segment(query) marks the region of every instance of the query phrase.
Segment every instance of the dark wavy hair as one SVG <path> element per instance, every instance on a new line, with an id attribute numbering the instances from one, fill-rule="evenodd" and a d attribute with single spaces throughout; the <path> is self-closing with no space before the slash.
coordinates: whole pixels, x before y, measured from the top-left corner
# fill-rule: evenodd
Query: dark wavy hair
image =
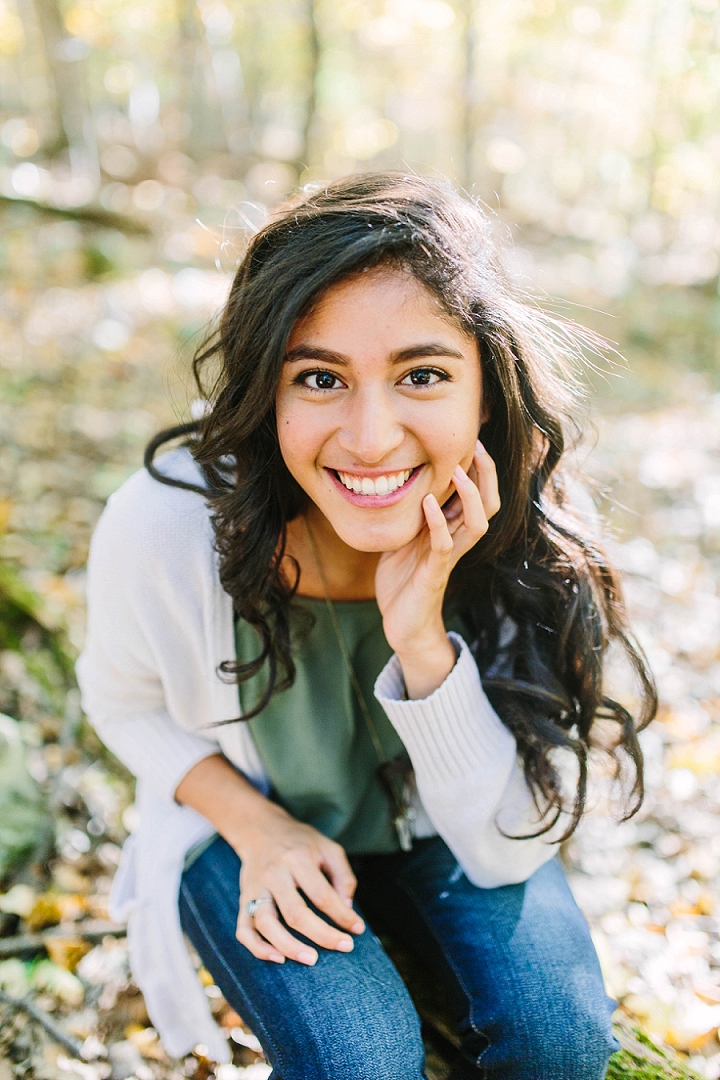
<path id="1" fill-rule="evenodd" d="M 291 685 L 295 674 L 290 616 L 300 571 L 289 576 L 285 554 L 286 523 L 301 513 L 308 498 L 289 473 L 279 449 L 275 410 L 276 392 L 292 328 L 328 288 L 360 272 L 383 267 L 410 274 L 434 294 L 451 320 L 476 337 L 490 417 L 482 426 L 482 441 L 497 464 L 502 505 L 486 534 L 454 569 L 445 598 L 448 609 L 462 617 L 491 703 L 515 738 L 528 782 L 547 832 L 564 808 L 570 811 L 569 837 L 585 808 L 589 751 L 604 748 L 629 789 L 626 817 L 637 811 L 643 797 L 642 756 L 636 734 L 654 715 L 657 697 L 644 658 L 630 636 L 619 583 L 585 517 L 574 509 L 559 465 L 569 432 L 577 433 L 579 385 L 572 369 L 590 335 L 549 315 L 518 293 L 501 268 L 487 215 L 447 185 L 415 176 L 376 173 L 350 177 L 302 195 L 284 207 L 253 237 L 240 264 L 218 326 L 196 354 L 193 373 L 209 409 L 202 420 L 160 433 L 147 448 L 146 467 L 157 480 L 197 490 L 211 505 L 222 585 L 232 598 L 236 615 L 255 627 L 262 646 L 255 661 L 243 665 L 230 658 L 221 666 L 226 676 L 241 683 L 267 665 L 267 692 L 250 716 L 259 713 L 272 694 Z M 603 661 L 610 644 L 619 647 L 636 675 L 639 701 L 637 719 L 603 691 Z M 154 454 L 164 442 L 185 435 L 208 488 L 172 481 L 153 465 Z M 562 747 L 576 756 L 578 780 L 573 806 L 564 807 L 554 751 Z"/>

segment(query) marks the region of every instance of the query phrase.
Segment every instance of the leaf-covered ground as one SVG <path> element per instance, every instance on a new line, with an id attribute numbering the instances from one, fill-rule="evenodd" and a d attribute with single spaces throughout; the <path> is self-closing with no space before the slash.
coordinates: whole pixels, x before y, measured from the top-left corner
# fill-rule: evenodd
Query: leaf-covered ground
<path id="1" fill-rule="evenodd" d="M 20 207 L 6 211 L 3 221 L 3 278 L 0 293 L 0 622 L 0 710 L 18 719 L 31 773 L 44 792 L 52 834 L 39 836 L 32 857 L 3 878 L 0 913 L 0 1077 L 163 1080 L 183 1076 L 209 1077 L 213 1070 L 199 1051 L 184 1062 L 167 1061 L 128 973 L 125 940 L 108 920 L 107 897 L 122 842 L 133 825 L 131 780 L 101 747 L 83 722 L 67 661 L 83 643 L 83 568 L 91 531 L 107 495 L 140 463 L 143 442 L 162 424 L 187 415 L 194 394 L 184 374 L 192 341 L 224 294 L 225 278 L 212 265 L 220 243 L 187 220 L 164 237 L 142 238 L 34 214 Z M 671 399 L 649 412 L 615 407 L 597 418 L 599 441 L 588 457 L 602 511 L 613 533 L 611 553 L 623 570 L 634 624 L 661 683 L 661 716 L 642 737 L 648 764 L 648 794 L 641 814 L 622 825 L 604 795 L 565 852 L 573 888 L 592 925 L 610 990 L 653 1039 L 676 1049 L 701 1077 L 720 1077 L 720 774 L 720 402 L 699 376 L 678 374 Z M 214 1070 L 218 1080 L 269 1075 L 256 1043 L 207 977 L 207 993 L 232 1042 L 235 1064 Z M 71 1040 L 65 1047 L 35 1018 L 8 1000 L 31 1002 Z M 173 263 L 171 237 L 184 237 L 183 262 Z M 85 1062 L 72 1054 L 82 1044 Z"/>

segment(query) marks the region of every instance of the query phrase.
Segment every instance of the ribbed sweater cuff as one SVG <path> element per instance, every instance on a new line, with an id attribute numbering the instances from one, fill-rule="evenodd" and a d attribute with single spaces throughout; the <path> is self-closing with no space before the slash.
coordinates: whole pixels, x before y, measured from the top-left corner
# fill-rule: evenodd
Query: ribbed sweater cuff
<path id="1" fill-rule="evenodd" d="M 474 658 L 461 636 L 451 632 L 448 636 L 460 654 L 455 666 L 441 686 L 425 699 L 403 701 L 404 681 L 401 666 L 397 656 L 392 657 L 376 681 L 375 694 L 406 747 L 417 773 L 422 774 L 425 784 L 439 784 L 471 774 L 514 748 L 514 739 L 495 712 L 485 694 Z"/>

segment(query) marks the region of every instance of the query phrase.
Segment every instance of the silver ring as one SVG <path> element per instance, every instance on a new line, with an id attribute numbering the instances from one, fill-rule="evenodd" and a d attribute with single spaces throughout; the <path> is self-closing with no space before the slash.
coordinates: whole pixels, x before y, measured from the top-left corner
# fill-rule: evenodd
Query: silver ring
<path id="1" fill-rule="evenodd" d="M 264 904 L 274 904 L 274 899 L 270 896 L 265 896 L 247 902 L 245 906 L 246 912 L 251 919 L 254 918 L 259 907 Z"/>

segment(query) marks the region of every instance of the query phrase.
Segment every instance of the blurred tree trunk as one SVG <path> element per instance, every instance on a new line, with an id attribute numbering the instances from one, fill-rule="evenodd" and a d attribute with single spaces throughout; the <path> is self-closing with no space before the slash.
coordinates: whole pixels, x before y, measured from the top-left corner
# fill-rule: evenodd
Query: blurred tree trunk
<path id="1" fill-rule="evenodd" d="M 213 80 L 210 50 L 199 15 L 196 0 L 177 0 L 176 15 L 180 42 L 178 70 L 179 78 L 179 107 L 189 117 L 191 126 L 186 141 L 186 150 L 189 156 L 200 162 L 209 154 L 227 149 L 219 102 L 211 100 L 210 84 Z"/>
<path id="2" fill-rule="evenodd" d="M 301 146 L 298 155 L 298 169 L 300 173 L 311 164 L 316 119 L 317 103 L 317 88 L 321 51 L 316 0 L 306 0 L 306 16 L 308 32 L 308 67 L 307 90 L 304 120 L 301 136 Z"/>
<path id="3" fill-rule="evenodd" d="M 50 149 L 57 153 L 65 149 L 84 151 L 83 156 L 88 156 L 90 138 L 88 113 L 80 58 L 73 58 L 72 49 L 73 40 L 67 33 L 57 0 L 33 0 L 36 14 L 43 41 L 45 57 L 53 89 L 52 100 L 56 133 L 55 145 Z"/>
<path id="4" fill-rule="evenodd" d="M 476 135 L 475 84 L 474 74 L 475 70 L 475 7 L 474 0 L 461 0 L 461 10 L 464 22 L 462 42 L 463 50 L 461 92 L 461 118 L 460 123 L 461 137 L 459 179 L 465 189 L 470 193 L 474 179 L 474 155 Z"/>
<path id="5" fill-rule="evenodd" d="M 176 16 L 177 20 L 179 42 L 178 57 L 178 89 L 177 104 L 180 109 L 191 121 L 185 140 L 185 148 L 191 156 L 194 142 L 194 129 L 198 120 L 195 99 L 197 92 L 196 86 L 198 79 L 197 60 L 200 44 L 195 0 L 177 0 Z"/>

